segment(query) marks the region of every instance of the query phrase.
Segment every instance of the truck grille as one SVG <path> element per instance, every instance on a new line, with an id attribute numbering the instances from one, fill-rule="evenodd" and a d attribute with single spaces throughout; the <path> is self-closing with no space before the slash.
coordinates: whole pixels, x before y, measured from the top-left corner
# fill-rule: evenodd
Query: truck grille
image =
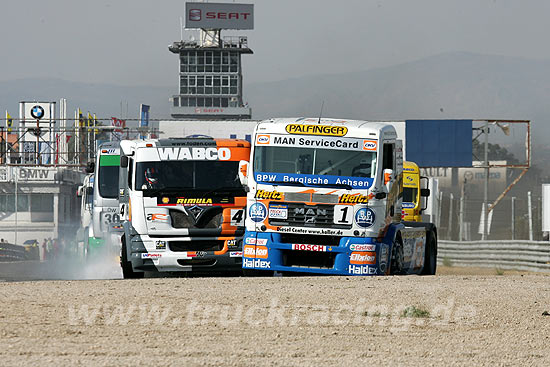
<path id="1" fill-rule="evenodd" d="M 220 207 L 212 207 L 208 208 L 199 208 L 203 211 L 196 216 L 193 215 L 191 209 L 187 212 L 176 210 L 170 210 L 171 223 L 173 228 L 220 228 L 222 221 L 222 213 L 223 209 Z"/>
<path id="2" fill-rule="evenodd" d="M 198 240 L 196 241 L 169 241 L 169 246 L 170 250 L 176 252 L 199 251 L 219 251 L 223 249 L 225 240 L 216 240 L 202 241 Z"/>
<path id="3" fill-rule="evenodd" d="M 334 268 L 336 253 L 330 253 L 311 251 L 282 250 L 283 266 L 294 267 L 317 268 L 330 269 Z"/>
<path id="4" fill-rule="evenodd" d="M 340 242 L 341 237 L 337 236 L 321 235 L 308 235 L 300 234 L 284 233 L 279 234 L 281 237 L 280 242 L 290 244 L 311 244 L 318 245 L 331 246 L 338 247 Z"/>
<path id="5" fill-rule="evenodd" d="M 333 221 L 334 213 L 334 205 L 306 205 L 303 203 L 296 203 L 291 202 L 287 203 L 276 203 L 278 206 L 285 205 L 287 206 L 287 219 L 273 218 L 269 218 L 269 224 L 277 226 L 294 226 L 307 227 L 330 228 L 351 228 L 350 225 L 335 224 Z"/>

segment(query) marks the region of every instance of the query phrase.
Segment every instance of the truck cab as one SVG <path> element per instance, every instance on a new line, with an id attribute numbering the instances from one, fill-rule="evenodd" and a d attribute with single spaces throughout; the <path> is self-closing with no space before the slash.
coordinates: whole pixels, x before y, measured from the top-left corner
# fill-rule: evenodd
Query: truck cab
<path id="1" fill-rule="evenodd" d="M 241 180 L 248 186 L 246 229 L 243 253 L 243 268 L 253 270 L 348 275 L 365 275 L 411 273 L 422 273 L 425 269 L 425 254 L 433 255 L 433 250 L 426 252 L 428 237 L 436 233 L 433 225 L 406 227 L 402 220 L 402 185 L 403 173 L 402 142 L 398 139 L 394 127 L 387 123 L 334 119 L 298 118 L 294 119 L 269 119 L 258 124 L 253 137 L 252 160 Z M 426 271 L 434 272 L 435 267 Z"/>
<path id="2" fill-rule="evenodd" d="M 121 174 L 119 181 L 119 200 L 124 232 L 122 239 L 121 264 L 124 278 L 142 277 L 145 271 L 162 272 L 240 271 L 242 260 L 242 237 L 244 233 L 246 194 L 238 175 L 239 163 L 248 161 L 250 154 L 250 143 L 244 140 L 228 139 L 214 139 L 206 137 L 132 141 L 121 141 Z"/>
<path id="3" fill-rule="evenodd" d="M 113 227 L 120 224 L 118 196 L 118 182 L 120 162 L 120 148 L 118 142 L 107 142 L 102 144 L 98 147 L 95 165 L 93 188 L 92 220 L 89 229 L 88 241 L 86 248 L 88 257 L 94 257 L 99 260 L 103 259 L 105 254 L 119 253 L 118 243 L 111 243 L 110 238 L 110 233 Z"/>

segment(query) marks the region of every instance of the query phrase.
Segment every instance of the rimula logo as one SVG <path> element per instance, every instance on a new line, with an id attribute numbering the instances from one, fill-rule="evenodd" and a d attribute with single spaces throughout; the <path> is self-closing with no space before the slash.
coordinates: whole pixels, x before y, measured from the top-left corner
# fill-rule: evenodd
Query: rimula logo
<path id="1" fill-rule="evenodd" d="M 190 204 L 197 204 L 208 205 L 213 203 L 213 199 L 211 198 L 178 198 L 176 203 L 181 205 L 181 204 L 185 205 Z"/>

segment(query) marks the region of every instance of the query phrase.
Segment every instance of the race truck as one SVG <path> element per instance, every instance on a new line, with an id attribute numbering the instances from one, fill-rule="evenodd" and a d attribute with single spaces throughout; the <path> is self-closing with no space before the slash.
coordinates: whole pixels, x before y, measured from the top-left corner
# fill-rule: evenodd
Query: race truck
<path id="1" fill-rule="evenodd" d="M 207 137 L 131 141 L 122 141 L 121 172 L 119 180 L 119 199 L 124 231 L 122 238 L 121 265 L 125 279 L 143 277 L 146 271 L 165 272 L 242 271 L 242 237 L 244 233 L 244 223 L 246 200 L 246 193 L 239 179 L 238 171 L 240 163 L 248 161 L 250 154 L 250 143 L 245 140 L 229 139 L 215 139 Z"/>
<path id="2" fill-rule="evenodd" d="M 430 191 L 428 188 L 428 178 L 420 175 L 420 171 L 418 166 L 415 162 L 404 161 L 403 166 L 403 188 L 402 211 L 402 219 L 405 221 L 413 221 L 420 222 L 423 220 L 422 215 L 423 211 L 427 209 L 427 199 L 430 195 Z"/>
<path id="3" fill-rule="evenodd" d="M 243 268 L 255 271 L 276 271 L 283 274 L 293 272 L 344 275 L 434 274 L 436 270 L 437 240 L 437 228 L 431 223 L 402 221 L 402 142 L 398 140 L 394 127 L 387 123 L 345 120 L 301 118 L 267 120 L 258 124 L 254 131 L 251 164 L 242 163 L 241 181 L 248 186 L 246 228 L 243 251 Z"/>
<path id="4" fill-rule="evenodd" d="M 89 229 L 86 246 L 85 247 L 88 259 L 103 260 L 106 256 L 120 253 L 118 241 L 111 241 L 111 234 L 120 224 L 118 197 L 118 181 L 120 161 L 120 150 L 118 142 L 108 142 L 102 144 L 98 147 L 95 165 L 93 191 L 92 222 Z"/>

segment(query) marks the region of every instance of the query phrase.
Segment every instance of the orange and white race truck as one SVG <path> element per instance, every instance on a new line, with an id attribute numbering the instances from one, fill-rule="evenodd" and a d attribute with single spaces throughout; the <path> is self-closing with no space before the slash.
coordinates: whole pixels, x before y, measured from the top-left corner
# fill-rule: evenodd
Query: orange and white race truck
<path id="1" fill-rule="evenodd" d="M 246 192 L 239 179 L 238 172 L 240 162 L 249 160 L 250 143 L 245 140 L 229 139 L 216 139 L 205 137 L 150 140 L 121 141 L 121 167 L 119 179 L 119 202 L 124 231 L 121 241 L 121 266 L 125 278 L 141 278 L 146 271 L 167 272 L 224 271 L 238 271 L 242 265 L 242 241 L 246 202 Z"/>

